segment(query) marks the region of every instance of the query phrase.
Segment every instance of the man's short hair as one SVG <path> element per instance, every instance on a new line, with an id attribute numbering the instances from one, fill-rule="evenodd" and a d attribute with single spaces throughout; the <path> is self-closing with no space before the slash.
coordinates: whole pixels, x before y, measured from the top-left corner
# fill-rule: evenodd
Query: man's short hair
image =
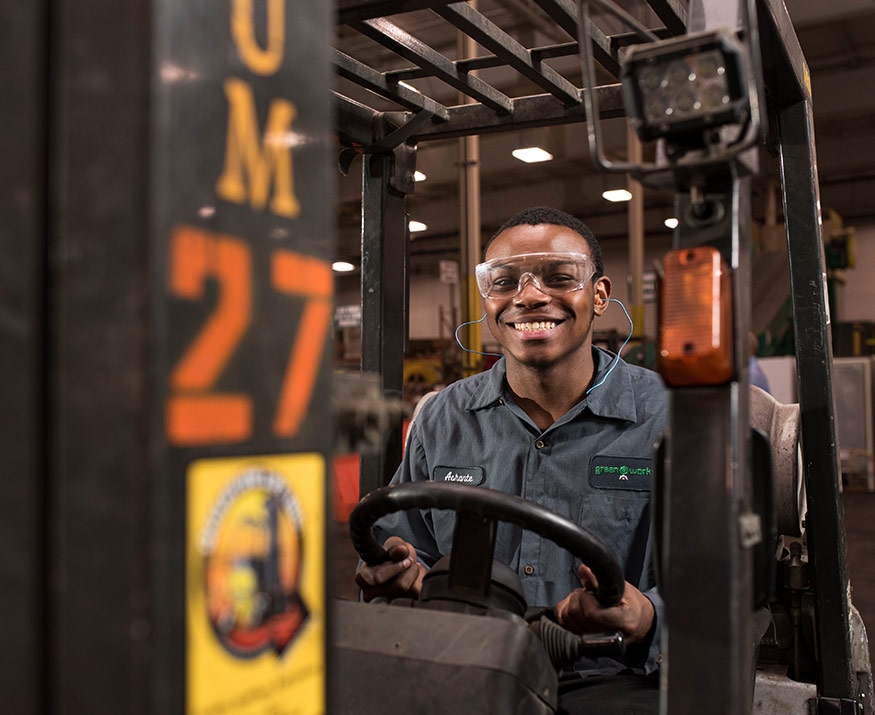
<path id="1" fill-rule="evenodd" d="M 590 228 L 577 218 L 560 209 L 549 207 L 538 206 L 525 209 L 508 219 L 492 236 L 486 243 L 483 249 L 484 256 L 489 246 L 496 237 L 506 230 L 519 225 L 535 225 L 546 224 L 567 227 L 582 236 L 587 242 L 595 268 L 594 278 L 601 277 L 604 273 L 604 266 L 599 242 Z"/>

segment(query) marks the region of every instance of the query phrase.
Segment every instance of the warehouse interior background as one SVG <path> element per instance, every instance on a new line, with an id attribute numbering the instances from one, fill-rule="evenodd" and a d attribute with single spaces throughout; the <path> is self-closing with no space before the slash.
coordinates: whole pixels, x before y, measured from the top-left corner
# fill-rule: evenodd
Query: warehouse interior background
<path id="1" fill-rule="evenodd" d="M 833 322 L 844 324 L 833 348 L 838 356 L 875 352 L 875 333 L 868 324 L 875 321 L 875 289 L 865 275 L 875 256 L 875 139 L 875 59 L 875 3 L 870 0 L 788 0 L 787 5 L 810 69 L 815 121 L 816 151 L 825 240 L 833 243 L 830 252 Z M 605 190 L 627 188 L 625 176 L 600 172 L 590 159 L 585 123 L 479 136 L 479 208 L 483 241 L 515 211 L 535 204 L 562 208 L 587 222 L 602 242 L 607 272 L 613 278 L 615 297 L 627 301 L 628 203 L 607 201 L 602 195 Z M 451 362 L 458 349 L 451 336 L 460 319 L 458 284 L 448 283 L 447 263 L 460 260 L 460 139 L 422 141 L 417 148 L 416 169 L 423 177 L 407 200 L 411 229 L 410 357 L 442 355 Z M 767 253 L 785 250 L 778 161 L 762 149 L 759 174 L 754 181 L 753 211 L 756 231 L 754 239 L 763 256 L 755 259 L 753 330 L 763 335 L 763 355 L 785 353 L 786 336 L 770 334 L 767 329 L 782 301 L 773 285 L 777 279 L 789 292 L 789 278 L 773 275 Z M 346 176 L 337 171 L 337 259 L 351 265 L 352 271 L 336 274 L 337 306 L 343 310 L 360 302 L 361 202 L 361 161 L 356 161 Z M 557 44 L 571 40 L 529 0 L 491 5 L 481 0 L 477 9 L 511 36 L 525 37 L 528 46 Z M 672 193 L 638 187 L 644 200 L 645 275 L 671 244 Z M 458 56 L 456 30 L 426 9 L 393 17 L 393 22 L 453 60 Z M 403 68 L 410 63 L 342 25 L 335 42 L 340 51 L 385 71 Z M 608 158 L 624 159 L 627 150 L 626 118 L 603 121 Z M 449 105 L 456 91 L 432 78 L 409 80 L 409 84 Z M 340 330 L 338 355 L 342 364 L 354 364 L 357 354 L 356 330 Z M 537 145 L 552 154 L 552 160 L 527 164 L 512 156 L 513 149 Z M 596 328 L 625 334 L 629 327 L 625 317 L 615 305 Z M 503 87 L 493 75 L 488 78 L 510 96 L 537 93 L 514 73 Z M 654 336 L 655 312 L 646 306 L 644 335 Z M 627 4 L 645 23 L 649 9 L 642 3 Z M 615 22 L 618 32 L 624 30 L 614 18 L 598 18 L 600 24 Z M 574 64 L 580 61 L 574 56 L 555 60 Z"/>
<path id="2" fill-rule="evenodd" d="M 872 369 L 875 346 L 875 201 L 875 0 L 785 0 L 810 71 L 833 342 L 838 429 L 842 452 L 850 566 L 856 602 L 871 632 L 875 626 L 875 531 L 875 460 L 873 456 Z M 531 205 L 551 205 L 584 219 L 600 239 L 615 298 L 628 301 L 628 203 L 603 199 L 604 191 L 627 188 L 626 177 L 599 172 L 590 158 L 585 123 L 480 136 L 479 159 L 481 238 L 486 241 L 510 214 Z M 458 276 L 462 217 L 460 138 L 419 143 L 415 168 L 422 174 L 407 202 L 410 221 L 410 347 L 405 370 L 405 397 L 410 405 L 432 386 L 458 377 L 462 354 L 452 335 L 461 318 Z M 781 312 L 790 289 L 786 269 L 780 170 L 777 161 L 763 149 L 753 191 L 754 244 L 753 327 L 761 343 L 759 353 L 779 402 L 796 400 L 792 336 L 781 331 Z M 337 367 L 355 370 L 360 353 L 360 324 L 355 315 L 361 294 L 361 161 L 356 161 L 346 176 L 337 171 L 336 259 L 349 264 L 346 272 L 336 272 Z M 511 36 L 525 38 L 525 46 L 542 46 L 571 41 L 531 0 L 496 3 L 479 0 L 478 9 Z M 632 186 L 644 195 L 645 286 L 655 263 L 671 245 L 672 193 Z M 452 60 L 460 56 L 456 31 L 427 9 L 393 17 L 394 22 Z M 406 68 L 406 61 L 346 27 L 337 28 L 336 45 L 342 52 L 384 71 Z M 615 349 L 629 331 L 627 319 L 614 305 L 595 327 L 604 343 Z M 627 154 L 626 118 L 603 122 L 609 157 L 621 161 Z M 455 90 L 432 78 L 412 80 L 408 83 L 445 104 L 454 104 Z M 512 150 L 537 145 L 553 156 L 548 162 L 525 163 L 512 156 Z M 493 75 L 489 79 L 512 98 L 534 92 L 516 74 L 504 85 Z M 353 597 L 351 573 L 355 563 L 338 563 L 337 594 Z M 656 309 L 645 289 L 644 336 L 655 338 Z M 641 2 L 623 4 L 646 23 L 649 9 Z M 647 363 L 644 350 L 624 356 Z M 490 349 L 488 331 L 483 330 L 484 349 Z M 575 55 L 556 62 L 580 62 Z"/>

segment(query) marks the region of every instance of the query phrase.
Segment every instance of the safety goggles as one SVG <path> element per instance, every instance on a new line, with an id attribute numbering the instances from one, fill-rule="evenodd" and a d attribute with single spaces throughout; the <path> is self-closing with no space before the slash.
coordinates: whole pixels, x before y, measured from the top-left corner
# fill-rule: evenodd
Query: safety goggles
<path id="1" fill-rule="evenodd" d="M 587 254 L 567 252 L 555 253 L 542 253 L 538 252 L 497 258 L 476 265 L 475 272 L 478 288 L 483 298 L 502 299 L 514 297 L 521 291 L 527 280 L 531 280 L 540 292 L 553 296 L 557 296 L 582 289 L 596 271 Z"/>

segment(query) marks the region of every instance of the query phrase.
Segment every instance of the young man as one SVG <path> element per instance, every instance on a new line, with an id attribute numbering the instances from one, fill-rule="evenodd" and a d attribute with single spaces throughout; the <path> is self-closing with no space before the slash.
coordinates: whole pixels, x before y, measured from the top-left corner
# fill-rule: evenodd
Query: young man
<path id="1" fill-rule="evenodd" d="M 499 525 L 494 557 L 518 571 L 529 606 L 554 606 L 558 622 L 577 633 L 622 630 L 630 647 L 624 663 L 615 663 L 617 671 L 628 666 L 652 673 L 658 666 L 658 638 L 654 638 L 661 604 L 655 585 L 651 557 L 649 506 L 652 449 L 667 425 L 667 393 L 659 376 L 592 345 L 593 320 L 608 308 L 612 282 L 604 275 L 600 247 L 590 229 L 573 217 L 556 209 L 530 208 L 510 219 L 487 244 L 485 261 L 476 268 L 490 330 L 506 354 L 490 371 L 453 383 L 429 400 L 412 427 L 405 456 L 392 483 L 445 479 L 459 470 L 473 476 L 474 484 L 518 495 L 559 513 L 590 531 L 613 551 L 628 581 L 620 604 L 603 608 L 591 593 L 596 585 L 594 573 L 552 542 L 507 523 Z M 443 510 L 396 512 L 380 521 L 375 531 L 393 560 L 373 567 L 362 564 L 355 575 L 364 597 L 418 595 L 426 570 L 451 547 L 454 515 Z"/>

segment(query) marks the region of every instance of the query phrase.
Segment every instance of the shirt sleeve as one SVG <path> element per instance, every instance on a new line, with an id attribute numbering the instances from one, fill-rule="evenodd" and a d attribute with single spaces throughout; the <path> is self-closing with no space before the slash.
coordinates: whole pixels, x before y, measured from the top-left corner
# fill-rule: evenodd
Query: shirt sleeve
<path id="1" fill-rule="evenodd" d="M 419 561 L 429 569 L 442 555 L 436 542 L 433 522 L 429 510 L 411 509 L 390 514 L 379 519 L 374 527 L 375 539 L 381 544 L 392 535 L 397 536 L 414 546 Z M 418 430 L 419 422 L 412 424 L 408 445 L 401 463 L 390 483 L 392 485 L 428 481 L 429 477 L 427 461 Z"/>
<path id="2" fill-rule="evenodd" d="M 644 659 L 643 667 L 646 674 L 650 674 L 659 670 L 659 666 L 662 659 L 661 650 L 661 641 L 660 634 L 663 621 L 664 605 L 663 601 L 656 586 L 643 593 L 654 605 L 654 622 L 651 628 L 650 642 L 645 660 Z"/>

